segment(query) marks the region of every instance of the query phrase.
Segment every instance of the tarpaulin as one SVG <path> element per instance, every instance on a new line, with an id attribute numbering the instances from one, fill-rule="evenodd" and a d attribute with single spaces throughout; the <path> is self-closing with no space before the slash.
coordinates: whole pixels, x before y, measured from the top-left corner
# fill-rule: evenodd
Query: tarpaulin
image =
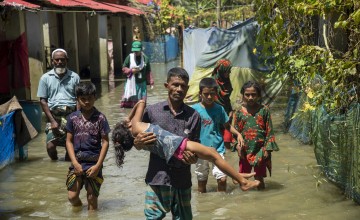
<path id="1" fill-rule="evenodd" d="M 282 84 L 280 80 L 269 78 L 269 73 L 271 70 L 260 58 L 256 43 L 256 35 L 259 28 L 256 21 L 250 19 L 234 27 L 229 30 L 221 29 L 214 27 L 204 29 L 196 28 L 189 28 L 184 30 L 184 40 L 183 44 L 184 56 L 184 67 L 191 77 L 189 84 L 190 86 L 185 101 L 188 103 L 198 102 L 199 82 L 203 77 L 210 77 L 216 62 L 220 59 L 226 58 L 230 60 L 233 66 L 230 77 L 232 83 L 233 91 L 230 98 L 233 105 L 239 99 L 241 86 L 248 80 L 254 80 L 260 83 L 263 87 L 262 102 L 269 105 L 282 88 Z"/>

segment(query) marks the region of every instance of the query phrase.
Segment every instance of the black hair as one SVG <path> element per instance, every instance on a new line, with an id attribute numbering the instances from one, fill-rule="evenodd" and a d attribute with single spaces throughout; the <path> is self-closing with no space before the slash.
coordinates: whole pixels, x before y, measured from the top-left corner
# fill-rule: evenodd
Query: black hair
<path id="1" fill-rule="evenodd" d="M 201 94 L 202 92 L 202 91 L 205 87 L 208 88 L 214 88 L 215 90 L 219 87 L 218 86 L 216 82 L 215 79 L 214 79 L 210 77 L 206 77 L 208 78 L 203 78 L 199 83 L 199 89 Z"/>
<path id="2" fill-rule="evenodd" d="M 261 89 L 262 91 L 260 84 L 255 81 L 251 81 L 251 80 L 247 82 L 243 84 L 243 85 L 240 92 L 241 92 L 242 95 L 244 95 L 245 89 L 249 88 L 254 87 L 258 95 L 261 96 Z"/>
<path id="3" fill-rule="evenodd" d="M 171 77 L 174 77 L 175 76 L 180 78 L 183 79 L 183 80 L 188 82 L 189 80 L 189 76 L 186 70 L 182 68 L 178 67 L 173 67 L 175 68 L 171 68 L 168 72 L 167 77 L 167 82 L 170 82 Z"/>
<path id="4" fill-rule="evenodd" d="M 76 90 L 76 95 L 77 97 L 82 96 L 92 95 L 96 95 L 96 88 L 94 84 L 90 82 L 80 82 L 76 87 L 75 92 Z"/>
<path id="5" fill-rule="evenodd" d="M 125 152 L 129 151 L 133 146 L 134 140 L 134 138 L 129 130 L 127 125 L 124 120 L 124 122 L 120 122 L 116 124 L 112 132 L 112 139 L 115 152 L 116 163 L 118 167 L 122 167 L 124 160 L 125 156 Z"/>

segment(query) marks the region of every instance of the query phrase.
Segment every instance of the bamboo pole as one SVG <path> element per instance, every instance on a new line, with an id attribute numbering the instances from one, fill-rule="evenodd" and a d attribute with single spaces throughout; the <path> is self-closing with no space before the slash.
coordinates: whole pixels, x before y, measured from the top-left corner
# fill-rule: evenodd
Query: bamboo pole
<path id="1" fill-rule="evenodd" d="M 217 0 L 216 14 L 217 16 L 217 25 L 220 29 L 221 28 L 220 25 L 221 18 L 220 11 L 221 4 L 221 0 Z"/>

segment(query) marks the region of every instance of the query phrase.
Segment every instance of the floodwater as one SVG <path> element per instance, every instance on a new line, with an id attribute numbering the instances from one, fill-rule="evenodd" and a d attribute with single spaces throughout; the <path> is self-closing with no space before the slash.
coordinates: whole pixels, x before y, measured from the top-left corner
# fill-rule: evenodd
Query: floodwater
<path id="1" fill-rule="evenodd" d="M 73 208 L 67 200 L 67 194 L 65 182 L 69 162 L 61 161 L 53 162 L 48 158 L 45 148 L 45 136 L 43 132 L 28 144 L 29 156 L 27 162 L 17 162 L 0 170 L 0 219 L 122 219 L 126 220 L 137 219 L 145 219 L 143 214 L 145 185 L 144 180 L 148 162 L 148 152 L 133 150 L 127 153 L 124 166 L 120 169 L 116 166 L 111 144 L 105 161 L 103 171 L 105 179 L 100 192 L 98 212 L 87 212 L 86 190 L 81 191 L 81 198 L 84 204 L 82 208 Z M 243 192 L 229 181 L 227 193 L 216 193 L 216 182 L 212 176 L 209 177 L 208 194 L 197 194 L 197 181 L 194 174 L 193 178 L 192 203 L 194 219 L 204 220 L 213 219 L 299 219 L 360 219 L 360 207 L 350 199 L 345 198 L 342 191 L 324 178 L 316 163 L 312 146 L 303 145 L 289 135 L 281 132 L 281 125 L 283 117 L 283 111 L 272 112 L 277 141 L 281 151 L 273 153 L 273 176 L 265 179 L 267 187 L 265 191 L 254 190 L 247 192 Z M 123 81 L 102 83 L 95 106 L 106 115 L 111 126 L 122 119 L 128 111 L 119 109 L 119 99 L 123 90 Z M 150 91 L 148 99 L 150 104 L 163 100 L 167 94 L 163 85 L 168 68 L 176 66 L 177 62 L 166 64 L 152 64 L 156 85 L 154 90 Z M 235 153 L 229 152 L 226 159 L 237 169 L 237 158 Z M 64 155 L 64 148 L 58 148 L 59 154 Z M 169 213 L 165 219 L 172 219 Z"/>

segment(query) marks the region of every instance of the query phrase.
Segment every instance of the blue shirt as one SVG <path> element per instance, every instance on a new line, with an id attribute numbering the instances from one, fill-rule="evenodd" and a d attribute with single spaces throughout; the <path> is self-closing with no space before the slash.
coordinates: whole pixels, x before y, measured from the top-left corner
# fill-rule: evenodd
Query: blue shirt
<path id="1" fill-rule="evenodd" d="M 80 78 L 76 73 L 68 69 L 64 76 L 60 80 L 60 77 L 55 73 L 54 69 L 53 69 L 41 76 L 39 83 L 37 94 L 38 97 L 47 99 L 49 109 L 51 110 L 56 107 L 63 106 L 76 107 L 76 101 L 75 86 L 79 84 Z"/>
<path id="2" fill-rule="evenodd" d="M 192 106 L 200 115 L 201 119 L 200 142 L 202 144 L 206 146 L 216 148 L 217 152 L 222 154 L 226 152 L 225 151 L 223 136 L 221 132 L 221 129 L 225 123 L 229 121 L 229 117 L 222 106 L 216 103 L 212 107 L 208 108 L 203 107 L 200 102 Z"/>

